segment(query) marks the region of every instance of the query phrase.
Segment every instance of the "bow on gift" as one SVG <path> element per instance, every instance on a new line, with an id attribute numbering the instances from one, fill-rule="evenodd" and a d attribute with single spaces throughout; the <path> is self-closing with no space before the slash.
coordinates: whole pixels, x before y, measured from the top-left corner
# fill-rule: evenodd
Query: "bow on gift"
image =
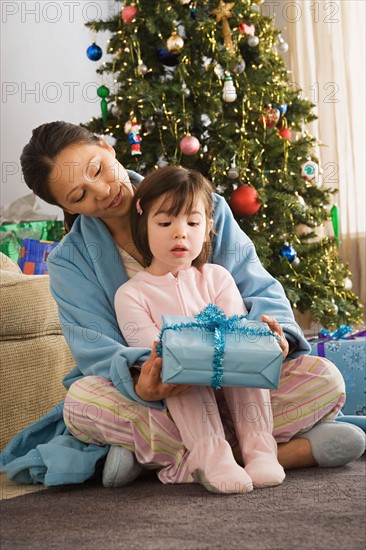
<path id="1" fill-rule="evenodd" d="M 273 331 L 265 328 L 250 326 L 242 326 L 240 322 L 244 319 L 248 319 L 248 315 L 226 317 L 225 313 L 215 304 L 210 304 L 194 317 L 196 321 L 191 322 L 165 325 L 160 332 L 158 344 L 156 348 L 158 355 L 162 358 L 162 338 L 165 331 L 168 330 L 181 331 L 187 329 L 200 330 L 214 333 L 213 372 L 211 380 L 211 386 L 215 389 L 220 389 L 222 385 L 223 373 L 223 365 L 225 349 L 225 333 L 233 333 L 238 332 L 245 335 L 252 336 L 275 336 Z"/>
<path id="2" fill-rule="evenodd" d="M 333 332 L 331 332 L 328 330 L 324 329 L 320 329 L 319 334 L 319 338 L 325 339 L 328 340 L 336 340 L 341 338 L 345 338 L 346 335 L 352 332 L 352 330 L 351 326 L 343 324 L 339 326 L 337 330 Z"/>
<path id="3" fill-rule="evenodd" d="M 317 342 L 317 352 L 319 357 L 325 357 L 325 341 L 344 339 L 346 340 L 355 339 L 366 336 L 366 330 L 364 330 L 354 334 L 349 334 L 352 333 L 352 327 L 348 325 L 340 325 L 336 331 L 332 332 L 328 330 L 324 329 L 320 329 L 318 339 L 309 339 L 310 342 L 320 339 L 322 340 Z"/>

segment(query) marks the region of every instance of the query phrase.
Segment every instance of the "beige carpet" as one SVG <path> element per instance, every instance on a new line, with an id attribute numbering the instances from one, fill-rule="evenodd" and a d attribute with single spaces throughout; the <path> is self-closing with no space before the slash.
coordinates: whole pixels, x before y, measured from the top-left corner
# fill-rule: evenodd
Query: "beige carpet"
<path id="1" fill-rule="evenodd" d="M 31 485 L 23 485 L 17 484 L 9 480 L 5 474 L 0 473 L 0 500 L 10 499 L 15 497 L 22 496 L 36 492 L 47 489 L 45 487 L 39 484 Z"/>

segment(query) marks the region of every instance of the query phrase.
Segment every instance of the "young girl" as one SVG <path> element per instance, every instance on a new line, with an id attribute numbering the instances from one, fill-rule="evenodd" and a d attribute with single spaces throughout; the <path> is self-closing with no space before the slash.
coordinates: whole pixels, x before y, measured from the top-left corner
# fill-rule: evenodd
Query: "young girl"
<path id="1" fill-rule="evenodd" d="M 81 483 L 92 476 L 100 460 L 107 456 L 103 472 L 103 483 L 107 486 L 120 486 L 136 477 L 136 458 L 143 466 L 158 468 L 158 478 L 165 483 L 176 483 L 193 480 L 187 469 L 187 453 L 178 430 L 166 411 L 163 400 L 186 391 L 182 386 L 164 384 L 160 378 L 161 360 L 151 348 L 129 348 L 120 333 L 114 308 L 114 299 L 117 289 L 139 270 L 144 261 L 132 244 L 130 221 L 130 204 L 142 176 L 127 170 L 117 161 L 114 149 L 99 137 L 81 127 L 62 121 L 45 123 L 35 129 L 21 156 L 21 164 L 25 182 L 36 195 L 50 204 L 58 205 L 64 214 L 67 235 L 48 257 L 50 287 L 58 308 L 63 333 L 74 357 L 75 365 L 63 381 L 67 394 L 65 401 L 18 434 L 1 453 L 1 467 L 10 479 L 24 483 L 43 483 L 50 485 Z M 364 432 L 351 425 L 332 421 L 344 403 L 344 382 L 338 369 L 326 358 L 309 356 L 310 346 L 294 320 L 290 305 L 280 284 L 264 269 L 256 255 L 254 245 L 237 224 L 224 198 L 214 193 L 214 231 L 210 262 L 224 266 L 232 275 L 252 319 L 259 320 L 264 313 L 278 320 L 271 328 L 292 345 L 289 356 L 282 366 L 279 389 L 270 391 L 274 425 L 273 433 L 278 444 L 278 460 L 285 469 L 308 466 L 341 466 L 359 457 L 365 449 Z M 240 461 L 241 453 L 233 440 L 234 453 Z"/>
<path id="2" fill-rule="evenodd" d="M 162 324 L 162 314 L 172 314 L 194 316 L 210 303 L 216 303 L 228 316 L 246 314 L 244 302 L 229 272 L 221 266 L 206 263 L 213 221 L 212 189 L 208 181 L 199 173 L 179 167 L 166 167 L 147 176 L 139 186 L 132 201 L 131 216 L 132 237 L 137 250 L 143 258 L 146 268 L 118 289 L 115 299 L 116 315 L 123 335 L 129 346 L 148 346 L 158 337 Z M 269 391 L 255 388 L 224 388 L 223 392 L 232 416 L 245 465 L 244 470 L 236 463 L 230 445 L 226 440 L 223 426 L 218 410 L 214 389 L 209 387 L 193 386 L 185 392 L 167 399 L 167 407 L 189 452 L 187 463 L 194 480 L 205 485 L 209 491 L 224 493 L 247 493 L 255 487 L 279 485 L 286 475 L 277 460 L 277 446 L 272 433 L 273 423 Z M 283 342 L 285 357 L 288 352 Z"/>

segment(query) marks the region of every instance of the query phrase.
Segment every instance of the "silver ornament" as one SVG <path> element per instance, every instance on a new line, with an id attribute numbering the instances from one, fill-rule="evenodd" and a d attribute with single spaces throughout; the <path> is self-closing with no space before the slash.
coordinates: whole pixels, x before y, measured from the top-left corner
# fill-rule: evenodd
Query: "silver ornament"
<path id="1" fill-rule="evenodd" d="M 140 61 L 137 67 L 137 73 L 142 76 L 144 76 L 148 71 L 148 67 L 141 61 Z"/>
<path id="2" fill-rule="evenodd" d="M 289 47 L 288 43 L 286 42 L 281 42 L 278 47 L 278 51 L 283 54 L 284 54 L 288 51 Z"/>
<path id="3" fill-rule="evenodd" d="M 348 277 L 347 276 L 344 280 L 344 288 L 347 290 L 351 290 L 353 286 L 352 280 Z"/>
<path id="4" fill-rule="evenodd" d="M 255 36 L 250 36 L 248 39 L 248 44 L 250 47 L 254 47 L 258 46 L 259 42 L 259 38 L 258 37 L 254 35 Z"/>
<path id="5" fill-rule="evenodd" d="M 232 167 L 228 170 L 227 175 L 230 179 L 234 180 L 238 178 L 239 177 L 239 173 L 236 167 L 237 166 L 230 166 Z"/>
<path id="6" fill-rule="evenodd" d="M 236 72 L 240 74 L 244 71 L 246 67 L 246 63 L 245 62 L 242 58 L 239 64 L 236 68 Z"/>
<path id="7" fill-rule="evenodd" d="M 185 83 L 186 82 L 183 82 L 182 87 L 182 92 L 184 95 L 184 96 L 188 98 L 191 94 L 191 92 Z"/>
<path id="8" fill-rule="evenodd" d="M 156 125 L 156 124 L 153 118 L 151 117 L 147 119 L 144 124 L 146 131 L 150 133 L 152 132 Z"/>

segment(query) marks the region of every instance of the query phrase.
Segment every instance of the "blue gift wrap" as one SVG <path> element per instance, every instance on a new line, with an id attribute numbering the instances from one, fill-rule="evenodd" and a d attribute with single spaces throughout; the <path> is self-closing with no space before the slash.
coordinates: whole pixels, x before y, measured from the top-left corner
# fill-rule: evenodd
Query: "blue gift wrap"
<path id="1" fill-rule="evenodd" d="M 345 381 L 346 389 L 346 402 L 341 412 L 346 415 L 353 415 L 362 416 L 366 415 L 366 373 L 365 369 L 366 363 L 366 332 L 364 331 L 353 335 L 335 339 L 330 336 L 327 340 L 323 337 L 310 340 L 312 348 L 311 355 L 325 357 L 335 364 L 342 374 Z"/>
<path id="2" fill-rule="evenodd" d="M 28 275 L 39 275 L 48 274 L 47 263 L 47 258 L 49 254 L 58 244 L 58 242 L 45 241 L 27 238 L 22 240 L 18 264 L 22 271 L 24 273 Z"/>
<path id="3" fill-rule="evenodd" d="M 230 387 L 252 387 L 272 389 L 278 388 L 283 357 L 282 352 L 277 340 L 266 324 L 237 317 L 227 318 L 217 306 L 210 305 L 197 316 L 193 317 L 163 315 L 163 324 L 158 351 L 163 358 L 162 379 L 164 383 L 201 385 L 219 388 L 223 386 Z M 211 307 L 214 318 L 216 316 L 217 322 L 211 323 L 204 317 Z"/>

